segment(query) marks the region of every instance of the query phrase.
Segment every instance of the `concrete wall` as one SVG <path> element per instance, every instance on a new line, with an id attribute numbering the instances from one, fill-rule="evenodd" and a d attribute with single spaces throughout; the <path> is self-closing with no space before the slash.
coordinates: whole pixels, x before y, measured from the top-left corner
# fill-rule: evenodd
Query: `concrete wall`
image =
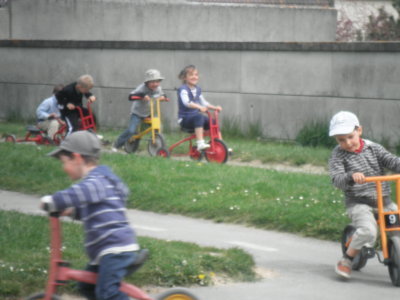
<path id="1" fill-rule="evenodd" d="M 336 10 L 328 8 L 307 8 L 269 7 L 264 5 L 226 4 L 206 4 L 187 2 L 183 0 L 63 0 L 37 0 L 33 1 L 19 0 L 11 0 L 11 39 L 68 40 L 119 40 L 142 41 L 236 41 L 244 42 L 249 41 L 265 42 L 270 41 L 335 41 Z"/>
<path id="2" fill-rule="evenodd" d="M 126 127 L 130 105 L 127 99 L 128 92 L 142 81 L 145 69 L 158 67 L 166 78 L 162 85 L 172 99 L 170 103 L 163 104 L 164 123 L 175 127 L 177 111 L 175 88 L 181 85 L 176 76 L 186 64 L 195 64 L 200 72 L 200 84 L 207 99 L 224 107 L 222 118 L 236 120 L 245 128 L 250 123 L 260 123 L 265 137 L 285 139 L 294 139 L 301 128 L 311 121 L 319 120 L 327 122 L 336 111 L 344 109 L 351 110 L 359 115 L 367 136 L 377 139 L 388 138 L 395 142 L 400 140 L 399 124 L 400 102 L 400 43 L 362 43 L 358 44 L 320 43 L 132 43 L 49 41 L 45 42 L 23 41 L 0 41 L 0 119 L 17 111 L 25 117 L 32 117 L 39 102 L 50 94 L 54 84 L 73 82 L 80 74 L 89 73 L 95 77 L 94 92 L 98 97 L 96 109 L 101 125 Z"/>
<path id="3" fill-rule="evenodd" d="M 5 39 L 9 38 L 10 33 L 10 29 L 9 25 L 10 21 L 9 14 L 9 7 L 7 6 L 4 7 L 0 6 L 0 39 Z"/>

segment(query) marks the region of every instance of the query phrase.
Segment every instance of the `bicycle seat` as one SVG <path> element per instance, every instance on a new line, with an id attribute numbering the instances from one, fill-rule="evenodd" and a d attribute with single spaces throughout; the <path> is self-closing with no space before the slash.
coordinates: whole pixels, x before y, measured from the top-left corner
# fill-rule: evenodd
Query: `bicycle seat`
<path id="1" fill-rule="evenodd" d="M 190 128 L 181 127 L 181 129 L 183 132 L 190 133 L 194 133 L 195 132 L 194 129 Z"/>
<path id="2" fill-rule="evenodd" d="M 134 262 L 129 266 L 128 265 L 126 277 L 130 275 L 139 269 L 149 257 L 149 250 L 147 249 L 142 249 L 138 251 L 137 256 Z"/>
<path id="3" fill-rule="evenodd" d="M 34 125 L 28 125 L 26 128 L 26 130 L 30 132 L 31 133 L 38 134 L 42 131 Z"/>
<path id="4" fill-rule="evenodd" d="M 152 122 L 152 119 L 149 117 L 147 117 L 143 119 L 143 122 L 149 124 L 153 123 Z"/>

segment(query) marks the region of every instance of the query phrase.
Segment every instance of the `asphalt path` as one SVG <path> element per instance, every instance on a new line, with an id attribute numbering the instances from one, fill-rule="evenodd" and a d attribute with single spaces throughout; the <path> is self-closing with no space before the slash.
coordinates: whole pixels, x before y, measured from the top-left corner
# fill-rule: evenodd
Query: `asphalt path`
<path id="1" fill-rule="evenodd" d="M 239 247 L 253 255 L 258 271 L 264 276 L 261 280 L 254 283 L 224 283 L 209 287 L 196 287 L 191 289 L 200 299 L 205 300 L 238 299 L 243 300 L 278 299 L 282 300 L 291 299 L 305 300 L 316 299 L 355 299 L 396 299 L 400 294 L 400 289 L 392 286 L 387 268 L 375 259 L 369 260 L 367 266 L 360 272 L 354 272 L 351 280 L 345 281 L 338 278 L 334 272 L 334 265 L 341 255 L 340 244 L 338 243 L 301 237 L 291 234 L 262 230 L 243 226 L 217 223 L 208 220 L 194 219 L 172 214 L 160 214 L 135 210 L 129 210 L 127 214 L 138 235 L 152 237 L 167 240 L 177 240 L 195 243 L 204 246 L 212 246 L 220 248 Z M 15 210 L 26 213 L 35 214 L 44 214 L 38 209 L 39 197 L 0 190 L 0 210 Z"/>

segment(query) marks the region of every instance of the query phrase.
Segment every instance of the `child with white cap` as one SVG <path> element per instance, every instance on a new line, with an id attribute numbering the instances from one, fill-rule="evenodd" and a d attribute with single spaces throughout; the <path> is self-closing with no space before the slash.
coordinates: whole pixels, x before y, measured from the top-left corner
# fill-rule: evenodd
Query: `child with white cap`
<path id="1" fill-rule="evenodd" d="M 144 118 L 148 117 L 150 114 L 150 104 L 149 102 L 151 98 L 160 98 L 161 102 L 166 99 L 161 86 L 161 82 L 164 78 L 158 70 L 154 69 L 150 69 L 145 72 L 145 78 L 144 82 L 131 92 L 129 96 L 129 100 L 132 101 L 130 122 L 128 127 L 118 138 L 115 142 L 112 150 L 117 152 L 117 149 L 122 147 L 129 138 L 137 132 L 137 128 Z M 138 95 L 142 100 L 137 100 Z"/>
<path id="2" fill-rule="evenodd" d="M 378 229 L 374 214 L 377 210 L 376 188 L 374 183 L 365 183 L 365 177 L 370 176 L 383 176 L 386 168 L 394 172 L 400 172 L 400 158 L 390 153 L 382 146 L 366 139 L 361 138 L 362 132 L 362 128 L 356 115 L 347 111 L 341 111 L 334 115 L 330 122 L 329 135 L 335 138 L 338 144 L 333 150 L 329 162 L 329 170 L 333 185 L 344 191 L 346 209 L 348 216 L 352 219 L 352 224 L 356 229 L 351 242 L 344 256 L 340 259 L 335 268 L 336 273 L 343 278 L 350 278 L 352 267 L 352 261 L 364 246 L 369 247 L 373 247 L 377 237 Z M 397 206 L 391 201 L 390 194 L 391 193 L 389 183 L 383 182 L 382 187 L 385 210 L 397 210 Z"/>

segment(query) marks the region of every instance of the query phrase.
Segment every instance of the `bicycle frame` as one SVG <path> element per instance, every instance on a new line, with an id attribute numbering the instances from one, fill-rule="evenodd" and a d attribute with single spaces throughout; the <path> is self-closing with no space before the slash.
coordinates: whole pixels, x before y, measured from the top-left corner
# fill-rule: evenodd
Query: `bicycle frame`
<path id="1" fill-rule="evenodd" d="M 207 113 L 209 120 L 209 130 L 205 131 L 204 132 L 204 137 L 210 137 L 211 148 L 215 147 L 214 146 L 214 142 L 215 138 L 222 139 L 222 135 L 219 129 L 218 112 L 216 109 L 212 114 L 209 110 Z M 189 141 L 189 156 L 192 149 L 192 140 L 196 140 L 196 136 L 194 133 L 170 146 L 168 150 L 172 153 L 173 149 L 186 142 Z M 184 154 L 182 155 L 186 155 L 188 154 Z"/>
<path id="2" fill-rule="evenodd" d="M 96 125 L 94 119 L 90 101 L 88 101 L 87 104 L 88 115 L 86 117 L 84 114 L 82 107 L 76 106 L 76 108 L 78 111 L 80 117 L 81 123 L 81 130 L 85 130 L 92 129 L 95 133 L 96 131 Z"/>
<path id="3" fill-rule="evenodd" d="M 50 219 L 51 243 L 50 268 L 45 294 L 44 300 L 51 300 L 53 295 L 55 295 L 58 286 L 65 285 L 67 281 L 71 280 L 94 284 L 96 283 L 97 278 L 97 274 L 87 271 L 73 269 L 69 267 L 69 262 L 62 260 L 62 241 L 61 226 L 59 218 L 59 213 L 51 213 L 49 217 Z M 129 296 L 139 300 L 153 300 L 151 297 L 134 285 L 123 282 L 121 284 L 120 290 Z"/>
<path id="4" fill-rule="evenodd" d="M 400 231 L 400 175 L 388 175 L 386 176 L 382 176 L 366 177 L 366 182 L 375 182 L 376 186 L 377 196 L 378 218 L 378 223 L 380 232 L 382 248 L 382 252 L 385 260 L 388 260 L 389 256 L 387 244 L 387 232 Z M 398 207 L 398 211 L 384 211 L 382 189 L 382 181 L 396 181 L 396 202 Z"/>
<path id="5" fill-rule="evenodd" d="M 150 98 L 150 117 L 144 119 L 142 123 L 150 125 L 149 126 L 149 127 L 130 137 L 129 141 L 137 140 L 135 139 L 140 139 L 144 136 L 150 132 L 151 132 L 152 143 L 155 143 L 155 139 L 156 133 L 162 132 L 161 131 L 161 119 L 160 98 Z M 142 101 L 143 98 L 138 96 L 134 96 L 130 99 L 134 100 L 138 100 Z M 164 100 L 167 101 L 169 100 Z"/>
<path id="6" fill-rule="evenodd" d="M 174 154 L 174 156 L 185 156 L 187 155 L 193 159 L 197 160 L 201 160 L 203 156 L 209 161 L 220 163 L 225 163 L 227 160 L 231 150 L 227 148 L 226 144 L 223 142 L 222 137 L 220 130 L 218 118 L 218 111 L 214 109 L 213 113 L 207 110 L 207 115 L 209 119 L 209 129 L 203 133 L 203 137 L 209 137 L 209 141 L 210 147 L 203 151 L 198 151 L 196 147 L 193 146 L 193 140 L 196 140 L 196 134 L 194 133 L 187 137 L 170 146 L 167 151 L 162 152 L 160 155 L 163 156 L 168 156 L 177 147 L 185 142 L 189 142 L 189 152 L 184 154 Z"/>

